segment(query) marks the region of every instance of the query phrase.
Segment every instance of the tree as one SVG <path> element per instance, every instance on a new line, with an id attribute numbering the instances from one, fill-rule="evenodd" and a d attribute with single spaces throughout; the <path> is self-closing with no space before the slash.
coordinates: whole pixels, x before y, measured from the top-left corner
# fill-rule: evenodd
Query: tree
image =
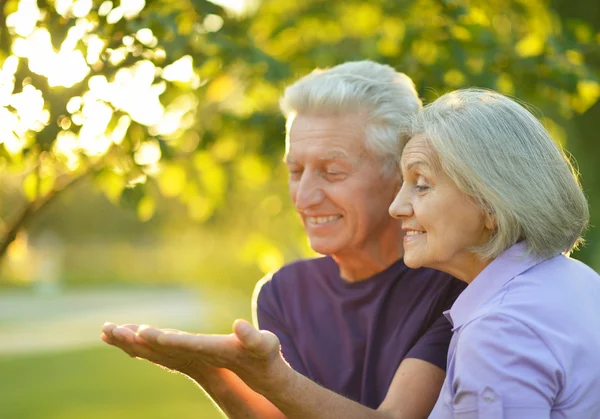
<path id="1" fill-rule="evenodd" d="M 589 109 L 600 97 L 599 74 L 600 36 L 585 22 L 566 25 L 543 0 L 482 2 L 453 0 L 296 1 L 266 0 L 244 15 L 237 15 L 205 0 L 133 0 L 120 2 L 83 0 L 57 1 L 8 0 L 0 10 L 0 171 L 6 182 L 22 184 L 22 204 L 1 206 L 0 259 L 19 231 L 61 192 L 87 177 L 114 203 L 132 207 L 143 220 L 151 218 L 159 197 L 181 200 L 197 222 L 208 222 L 220 212 L 249 181 L 268 182 L 282 154 L 284 125 L 277 104 L 283 85 L 317 67 L 324 67 L 350 60 L 371 59 L 389 64 L 411 76 L 427 102 L 446 90 L 467 86 L 489 87 L 519 98 L 540 109 L 539 116 L 559 141 L 567 141 L 563 127 L 568 119 Z"/>

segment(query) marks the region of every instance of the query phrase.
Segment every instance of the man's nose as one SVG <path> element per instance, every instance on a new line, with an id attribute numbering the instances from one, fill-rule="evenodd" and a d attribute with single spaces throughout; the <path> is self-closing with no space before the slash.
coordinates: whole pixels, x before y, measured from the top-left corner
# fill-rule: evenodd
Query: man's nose
<path id="1" fill-rule="evenodd" d="M 389 214 L 394 218 L 404 218 L 409 217 L 413 214 L 413 210 L 412 206 L 410 202 L 408 190 L 403 185 L 400 189 L 389 208 Z"/>
<path id="2" fill-rule="evenodd" d="M 298 183 L 295 195 L 295 205 L 298 210 L 305 210 L 323 201 L 325 195 L 324 193 L 318 177 L 310 173 L 304 172 Z"/>

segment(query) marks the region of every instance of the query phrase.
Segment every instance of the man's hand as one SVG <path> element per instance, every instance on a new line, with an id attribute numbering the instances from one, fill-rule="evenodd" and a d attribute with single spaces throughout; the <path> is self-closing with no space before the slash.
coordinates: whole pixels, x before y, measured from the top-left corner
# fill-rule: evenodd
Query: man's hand
<path id="1" fill-rule="evenodd" d="M 145 327 L 133 324 L 127 324 L 119 326 L 111 323 L 106 323 L 102 329 L 101 339 L 105 342 L 122 350 L 132 357 L 141 358 L 172 370 L 181 372 L 187 375 L 204 375 L 217 373 L 216 369 L 201 362 L 201 360 L 190 357 L 183 357 L 171 350 L 158 346 L 151 346 L 143 339 L 138 335 L 138 331 Z"/>
<path id="2" fill-rule="evenodd" d="M 144 358 L 169 368 L 188 374 L 199 369 L 211 369 L 215 371 L 222 369 L 230 370 L 237 375 L 252 388 L 261 393 L 283 383 L 286 374 L 290 369 L 281 356 L 279 339 L 269 331 L 259 331 L 246 321 L 239 320 L 234 323 L 232 335 L 220 335 L 193 334 L 171 329 L 158 329 L 147 326 L 126 325 L 121 327 L 105 326 L 104 335 L 115 337 L 119 342 L 107 342 L 119 347 L 131 355 Z"/>
<path id="3" fill-rule="evenodd" d="M 119 326 L 107 322 L 102 329 L 101 340 L 122 350 L 133 357 L 145 359 L 156 364 L 185 374 L 196 381 L 219 406 L 228 417 L 234 419 L 284 419 L 283 414 L 270 402 L 261 395 L 253 390 L 235 373 L 226 367 L 237 367 L 240 363 L 249 362 L 245 370 L 250 375 L 251 365 L 264 367 L 269 357 L 277 358 L 279 351 L 279 342 L 273 334 L 265 339 L 256 329 L 244 322 L 254 330 L 247 334 L 244 330 L 245 325 L 236 323 L 234 327 L 248 347 L 242 346 L 237 334 L 225 335 L 196 335 L 172 329 L 159 329 L 131 324 Z"/>

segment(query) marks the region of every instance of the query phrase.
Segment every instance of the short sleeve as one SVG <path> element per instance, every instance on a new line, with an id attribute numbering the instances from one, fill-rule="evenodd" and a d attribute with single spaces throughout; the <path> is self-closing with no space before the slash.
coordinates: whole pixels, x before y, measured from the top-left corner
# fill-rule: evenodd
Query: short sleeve
<path id="1" fill-rule="evenodd" d="M 450 309 L 456 299 L 464 289 L 467 284 L 454 278 L 448 278 L 446 288 L 442 296 L 434 308 L 434 312 L 437 316 L 431 325 L 408 352 L 405 358 L 415 358 L 423 360 L 433 364 L 446 371 L 447 361 L 447 355 L 450 341 L 452 337 L 452 327 L 449 321 L 443 314 L 444 311 Z"/>
<path id="2" fill-rule="evenodd" d="M 405 358 L 415 358 L 423 360 L 435 365 L 446 371 L 448 347 L 452 336 L 451 325 L 447 319 L 441 314 L 437 319 L 425 332 L 407 354 Z"/>
<path id="3" fill-rule="evenodd" d="M 275 334 L 280 341 L 282 354 L 284 358 L 293 369 L 301 374 L 306 375 L 305 369 L 303 365 L 293 338 L 293 333 L 290 326 L 286 324 L 281 302 L 278 296 L 274 279 L 271 275 L 267 275 L 257 283 L 253 294 L 252 307 L 253 322 L 255 326 L 261 330 L 267 330 Z"/>
<path id="4" fill-rule="evenodd" d="M 463 326 L 457 341 L 449 393 L 447 402 L 457 419 L 548 419 L 556 396 L 561 388 L 560 379 L 564 376 L 558 362 L 546 345 L 534 331 L 514 317 L 501 314 L 491 314 Z"/>

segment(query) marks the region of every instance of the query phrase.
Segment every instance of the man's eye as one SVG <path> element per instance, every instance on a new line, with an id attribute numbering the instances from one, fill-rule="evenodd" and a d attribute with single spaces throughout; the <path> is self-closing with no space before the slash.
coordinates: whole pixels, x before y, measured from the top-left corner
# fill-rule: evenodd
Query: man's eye
<path id="1" fill-rule="evenodd" d="M 334 171 L 329 171 L 325 172 L 326 177 L 331 179 L 332 180 L 341 180 L 345 178 L 346 174 L 346 172 Z"/>

